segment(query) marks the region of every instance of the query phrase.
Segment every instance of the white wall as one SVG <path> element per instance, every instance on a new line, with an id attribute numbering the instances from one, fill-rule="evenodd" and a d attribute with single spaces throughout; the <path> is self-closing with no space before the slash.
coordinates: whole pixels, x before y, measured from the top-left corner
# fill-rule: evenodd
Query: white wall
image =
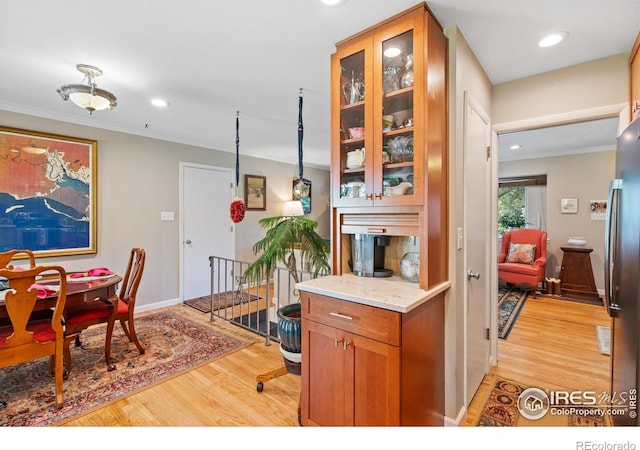
<path id="1" fill-rule="evenodd" d="M 0 111 L 0 125 L 41 132 L 98 140 L 98 192 L 97 196 L 98 239 L 97 254 L 41 259 L 37 262 L 60 263 L 68 270 L 85 270 L 92 267 L 108 267 L 120 274 L 125 270 L 130 249 L 136 246 L 145 248 L 147 256 L 144 276 L 139 290 L 137 307 L 145 308 L 157 303 L 172 301 L 178 298 L 179 256 L 179 161 L 222 167 L 235 168 L 235 147 L 227 152 L 169 142 L 4 111 Z M 297 156 L 297 141 L 293 140 L 291 147 L 293 164 L 286 164 L 250 157 L 240 156 L 240 187 L 243 186 L 244 174 L 265 175 L 267 179 L 267 211 L 247 211 L 244 221 L 236 225 L 236 258 L 248 261 L 254 260 L 251 248 L 256 241 L 263 237 L 263 229 L 259 227 L 258 220 L 264 217 L 281 215 L 283 202 L 291 198 L 292 180 L 298 177 Z M 329 211 L 329 171 L 304 167 L 304 176 L 312 181 L 312 212 L 308 217 L 318 221 L 318 233 L 322 236 L 330 236 Z M 175 221 L 160 221 L 160 211 L 175 211 Z M 245 196 L 241 187 L 240 196 Z"/>
<path id="2" fill-rule="evenodd" d="M 491 84 L 460 31 L 457 27 L 451 27 L 444 31 L 449 39 L 449 148 L 450 177 L 449 182 L 450 197 L 449 204 L 449 246 L 449 277 L 451 281 L 451 288 L 448 293 L 445 308 L 445 414 L 448 419 L 456 419 L 464 404 L 465 377 L 464 372 L 465 357 L 464 348 L 465 339 L 464 304 L 464 254 L 456 248 L 456 229 L 464 227 L 465 219 L 464 196 L 464 146 L 464 98 L 466 92 L 482 107 L 487 114 L 491 115 Z"/>

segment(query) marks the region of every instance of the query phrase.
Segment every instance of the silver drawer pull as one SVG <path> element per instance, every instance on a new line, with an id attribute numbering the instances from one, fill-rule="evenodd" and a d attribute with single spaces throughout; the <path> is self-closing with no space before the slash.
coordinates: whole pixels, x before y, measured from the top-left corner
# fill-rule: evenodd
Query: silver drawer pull
<path id="1" fill-rule="evenodd" d="M 332 316 L 348 320 L 353 320 L 353 317 L 345 315 L 335 312 L 330 312 L 329 314 Z"/>

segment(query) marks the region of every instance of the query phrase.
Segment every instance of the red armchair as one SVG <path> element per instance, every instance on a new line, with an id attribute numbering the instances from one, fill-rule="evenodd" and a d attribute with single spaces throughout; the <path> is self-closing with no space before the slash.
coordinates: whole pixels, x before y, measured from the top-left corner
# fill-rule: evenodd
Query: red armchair
<path id="1" fill-rule="evenodd" d="M 546 248 L 547 234 L 545 231 L 534 229 L 516 229 L 503 234 L 501 251 L 498 257 L 498 276 L 499 280 L 507 283 L 518 284 L 526 284 L 531 286 L 532 294 L 535 297 L 537 289 L 539 283 L 544 281 L 546 269 Z M 510 244 L 533 244 L 535 247 L 520 246 L 518 249 Z M 532 249 L 532 254 L 525 254 L 527 249 Z"/>

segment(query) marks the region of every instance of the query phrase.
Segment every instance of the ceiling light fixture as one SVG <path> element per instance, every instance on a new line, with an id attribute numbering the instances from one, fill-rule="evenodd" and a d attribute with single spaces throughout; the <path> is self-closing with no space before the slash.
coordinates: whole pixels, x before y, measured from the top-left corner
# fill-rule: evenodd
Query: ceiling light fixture
<path id="1" fill-rule="evenodd" d="M 400 55 L 401 51 L 400 48 L 396 47 L 390 47 L 386 49 L 385 49 L 383 53 L 385 57 L 392 58 L 396 57 L 396 56 Z"/>
<path id="2" fill-rule="evenodd" d="M 336 6 L 346 2 L 346 0 L 321 0 L 322 3 L 329 6 Z"/>
<path id="3" fill-rule="evenodd" d="M 546 36 L 539 41 L 538 45 L 544 48 L 554 46 L 567 39 L 570 33 L 564 32 L 559 32 L 557 33 L 553 33 Z"/>
<path id="4" fill-rule="evenodd" d="M 511 145 L 510 148 L 512 150 L 516 150 L 521 148 L 521 145 L 517 144 L 513 145 Z"/>
<path id="5" fill-rule="evenodd" d="M 77 64 L 76 69 L 85 75 L 82 81 L 86 80 L 87 84 L 70 84 L 64 85 L 57 90 L 63 100 L 70 100 L 75 104 L 87 110 L 91 114 L 97 110 L 102 110 L 107 108 L 112 109 L 117 106 L 116 97 L 111 93 L 105 90 L 98 88 L 95 82 L 95 77 L 103 74 L 102 70 L 94 66 L 83 64 Z"/>
<path id="6" fill-rule="evenodd" d="M 157 107 L 166 107 L 170 104 L 167 101 L 162 99 L 157 98 L 150 100 L 151 104 Z"/>

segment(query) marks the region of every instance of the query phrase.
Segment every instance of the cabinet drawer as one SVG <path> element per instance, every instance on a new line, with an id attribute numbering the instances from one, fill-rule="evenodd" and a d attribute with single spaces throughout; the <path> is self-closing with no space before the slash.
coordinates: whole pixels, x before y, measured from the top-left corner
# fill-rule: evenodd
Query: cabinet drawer
<path id="1" fill-rule="evenodd" d="M 302 318 L 332 326 L 348 332 L 356 334 L 396 346 L 400 346 L 401 313 L 333 298 L 321 295 L 302 292 Z"/>

